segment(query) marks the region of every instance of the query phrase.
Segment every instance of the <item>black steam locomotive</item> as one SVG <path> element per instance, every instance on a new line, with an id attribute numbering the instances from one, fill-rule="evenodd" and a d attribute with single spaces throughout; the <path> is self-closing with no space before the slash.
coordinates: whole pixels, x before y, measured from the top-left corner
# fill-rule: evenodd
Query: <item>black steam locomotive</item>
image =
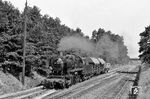
<path id="1" fill-rule="evenodd" d="M 83 81 L 88 79 L 92 77 L 103 73 L 107 73 L 109 70 L 109 68 L 106 68 L 104 60 L 100 58 L 90 57 L 81 57 L 77 55 L 73 54 L 67 54 L 65 55 L 61 55 L 56 57 L 52 57 L 49 61 L 50 68 L 52 72 L 49 74 L 48 79 L 44 80 L 42 83 L 45 87 L 50 88 L 66 88 L 72 85 Z"/>

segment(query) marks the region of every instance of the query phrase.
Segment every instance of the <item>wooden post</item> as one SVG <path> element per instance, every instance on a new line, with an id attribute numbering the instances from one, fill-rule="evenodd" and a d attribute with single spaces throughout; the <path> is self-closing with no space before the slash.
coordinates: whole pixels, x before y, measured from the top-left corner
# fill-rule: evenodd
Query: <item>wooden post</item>
<path id="1" fill-rule="evenodd" d="M 26 55 L 25 56 L 26 52 L 26 27 L 27 29 L 26 24 L 27 18 L 26 18 L 27 4 L 27 0 L 26 0 L 24 12 L 24 17 L 25 15 L 24 22 L 24 33 L 23 46 L 23 62 L 22 75 L 22 84 L 25 85 L 25 65 L 26 67 L 25 63 L 25 59 Z"/>

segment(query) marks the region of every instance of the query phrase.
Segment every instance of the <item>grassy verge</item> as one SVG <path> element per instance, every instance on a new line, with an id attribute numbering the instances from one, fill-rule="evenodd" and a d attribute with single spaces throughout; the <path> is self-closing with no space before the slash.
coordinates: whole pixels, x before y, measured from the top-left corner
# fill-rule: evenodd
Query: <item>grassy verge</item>
<path id="1" fill-rule="evenodd" d="M 141 86 L 141 89 L 139 95 L 137 99 L 150 99 L 150 68 L 145 71 L 141 73 L 140 77 L 139 86 Z"/>
<path id="2" fill-rule="evenodd" d="M 22 90 L 22 85 L 20 81 L 15 78 L 15 77 L 10 74 L 6 74 L 1 71 L 0 72 L 0 95 L 7 93 L 14 92 L 21 90 Z"/>
<path id="3" fill-rule="evenodd" d="M 6 74 L 1 71 L 0 72 L 0 95 L 4 94 L 9 93 L 20 91 L 26 89 L 32 88 L 38 86 L 36 85 L 40 84 L 43 79 L 45 79 L 45 78 L 39 75 L 35 72 L 34 71 L 34 75 L 31 79 L 31 77 L 25 77 L 25 86 L 23 86 L 21 82 L 13 76 L 11 74 L 7 73 Z"/>

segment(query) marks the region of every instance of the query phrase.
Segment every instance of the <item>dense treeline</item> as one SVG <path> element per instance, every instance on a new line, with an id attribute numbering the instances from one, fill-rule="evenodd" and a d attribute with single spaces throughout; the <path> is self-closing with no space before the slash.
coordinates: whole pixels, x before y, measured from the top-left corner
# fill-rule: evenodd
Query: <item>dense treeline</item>
<path id="1" fill-rule="evenodd" d="M 47 15 L 41 15 L 40 10 L 38 7 L 34 6 L 35 7 L 30 7 L 28 6 L 26 10 L 27 22 L 27 29 L 26 50 L 26 75 L 31 73 L 29 73 L 32 67 L 33 69 L 31 70 L 37 70 L 40 68 L 48 70 L 47 63 L 47 59 L 53 55 L 57 55 L 59 53 L 58 50 L 58 46 L 60 42 L 61 39 L 67 36 L 72 36 L 76 35 L 76 36 L 84 38 L 93 43 L 94 43 L 95 49 L 100 57 L 104 58 L 107 62 L 116 63 L 127 63 L 129 59 L 127 55 L 127 49 L 123 41 L 123 37 L 116 35 L 113 34 L 109 31 L 106 32 L 105 30 L 101 29 L 93 31 L 91 39 L 83 34 L 80 28 L 78 28 L 74 30 L 63 24 L 61 24 L 61 22 L 59 18 L 53 18 Z M 22 69 L 21 70 L 23 59 L 23 47 L 24 25 L 25 15 L 24 10 L 22 13 L 12 5 L 12 4 L 5 1 L 0 0 L 0 54 L 0 63 L 2 68 L 8 72 L 9 72 L 18 77 Z M 115 52 L 111 52 L 115 50 L 116 55 L 111 55 Z M 111 47 L 113 50 L 111 51 Z M 106 47 L 105 45 L 106 42 Z"/>
<path id="2" fill-rule="evenodd" d="M 139 51 L 141 54 L 139 56 L 143 63 L 147 63 L 150 64 L 150 26 L 148 26 L 144 29 L 146 30 L 141 33 L 140 34 L 141 38 L 139 44 L 140 48 Z"/>
<path id="3" fill-rule="evenodd" d="M 91 40 L 96 44 L 95 49 L 97 50 L 95 50 L 97 55 L 98 55 L 108 62 L 112 63 L 113 64 L 125 64 L 129 62 L 129 57 L 127 55 L 128 51 L 127 53 L 127 48 L 124 44 L 124 40 L 122 36 L 116 35 L 111 33 L 111 31 L 106 31 L 103 29 L 99 28 L 97 32 L 95 29 L 92 33 L 92 37 Z"/>

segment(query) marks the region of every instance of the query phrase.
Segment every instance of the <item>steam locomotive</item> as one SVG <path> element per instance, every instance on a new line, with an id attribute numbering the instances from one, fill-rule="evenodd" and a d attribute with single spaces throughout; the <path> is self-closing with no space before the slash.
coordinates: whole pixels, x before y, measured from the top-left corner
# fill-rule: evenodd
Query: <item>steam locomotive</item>
<path id="1" fill-rule="evenodd" d="M 103 73 L 107 73 L 109 70 L 108 66 L 107 68 L 103 59 L 94 57 L 80 57 L 79 55 L 73 54 L 67 54 L 65 55 L 61 55 L 56 57 L 52 57 L 49 61 L 49 63 L 50 67 L 52 71 L 49 75 L 47 80 L 46 78 L 42 83 L 46 88 L 56 88 L 54 89 L 61 88 L 68 88 L 70 86 L 83 81 L 88 79 L 92 77 Z"/>

